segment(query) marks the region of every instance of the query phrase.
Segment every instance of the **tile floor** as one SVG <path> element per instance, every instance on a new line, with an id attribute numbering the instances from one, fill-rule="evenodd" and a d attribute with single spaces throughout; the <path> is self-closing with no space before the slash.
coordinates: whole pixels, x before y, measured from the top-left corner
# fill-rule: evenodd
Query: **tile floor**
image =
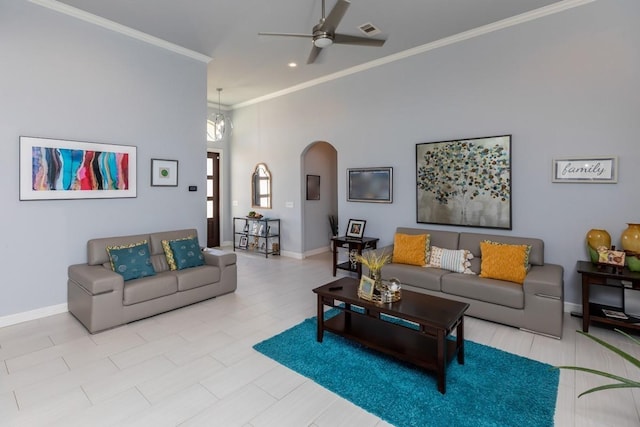
<path id="1" fill-rule="evenodd" d="M 266 258 L 240 253 L 238 259 L 239 281 L 234 293 L 90 336 L 71 315 L 65 313 L 0 329 L 0 426 L 187 426 L 291 427 L 388 426 L 385 422 L 254 351 L 251 346 L 315 314 L 315 299 L 311 289 L 332 279 L 329 253 L 300 260 L 283 257 Z M 579 320 L 566 314 L 564 337 L 558 340 L 467 317 L 465 334 L 468 339 L 551 364 L 575 364 L 609 370 L 624 376 L 640 378 L 639 370 L 575 332 L 580 326 Z M 621 390 L 607 391 L 578 398 L 577 393 L 607 381 L 585 374 L 562 370 L 556 409 L 556 426 L 639 426 L 640 391 Z M 592 332 L 640 356 L 640 346 L 629 343 L 614 332 L 595 327 Z"/>

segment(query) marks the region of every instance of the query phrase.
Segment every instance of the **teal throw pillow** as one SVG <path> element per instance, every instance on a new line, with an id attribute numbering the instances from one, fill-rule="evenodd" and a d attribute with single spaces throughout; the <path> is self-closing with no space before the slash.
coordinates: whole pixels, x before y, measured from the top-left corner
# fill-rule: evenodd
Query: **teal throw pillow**
<path id="1" fill-rule="evenodd" d="M 155 275 L 156 273 L 151 262 L 149 246 L 146 241 L 132 245 L 113 247 L 108 247 L 107 250 L 113 271 L 122 275 L 125 281 Z"/>
<path id="2" fill-rule="evenodd" d="M 200 249 L 197 238 L 191 238 L 187 239 L 170 241 L 169 243 L 178 270 L 204 265 L 204 257 Z"/>

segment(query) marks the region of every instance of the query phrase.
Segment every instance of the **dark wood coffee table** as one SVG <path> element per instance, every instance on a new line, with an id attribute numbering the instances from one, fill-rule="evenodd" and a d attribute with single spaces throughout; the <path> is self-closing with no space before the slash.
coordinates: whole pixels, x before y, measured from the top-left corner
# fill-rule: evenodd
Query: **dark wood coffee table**
<path id="1" fill-rule="evenodd" d="M 313 292 L 317 294 L 317 341 L 322 342 L 325 330 L 358 342 L 371 349 L 385 353 L 418 366 L 424 369 L 436 372 L 438 389 L 442 394 L 446 393 L 446 365 L 457 355 L 458 364 L 464 364 L 464 313 L 469 308 L 468 304 L 402 289 L 402 299 L 396 303 L 377 304 L 357 297 L 358 279 L 345 277 L 314 289 Z M 417 324 L 417 330 L 381 319 L 381 313 Z M 326 321 L 323 315 L 325 306 L 334 307 L 342 312 Z M 455 329 L 456 339 L 447 339 Z M 361 307 L 364 312 L 354 310 L 354 306 Z"/>

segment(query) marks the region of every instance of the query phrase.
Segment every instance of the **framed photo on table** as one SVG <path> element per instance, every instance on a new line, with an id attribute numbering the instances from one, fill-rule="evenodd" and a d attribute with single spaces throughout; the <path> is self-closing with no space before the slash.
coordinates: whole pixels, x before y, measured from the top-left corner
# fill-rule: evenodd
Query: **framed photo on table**
<path id="1" fill-rule="evenodd" d="M 362 274 L 358 289 L 358 293 L 361 297 L 365 297 L 371 298 L 373 294 L 375 286 L 375 281 L 371 278 Z"/>
<path id="2" fill-rule="evenodd" d="M 151 159 L 151 186 L 171 186 L 175 187 L 178 186 L 178 160 Z"/>
<path id="3" fill-rule="evenodd" d="M 248 246 L 248 237 L 245 235 L 241 235 L 239 241 L 239 248 L 246 249 Z"/>
<path id="4" fill-rule="evenodd" d="M 366 220 L 350 219 L 347 228 L 346 237 L 355 238 L 359 239 L 363 237 L 364 233 L 364 229 L 366 224 Z"/>

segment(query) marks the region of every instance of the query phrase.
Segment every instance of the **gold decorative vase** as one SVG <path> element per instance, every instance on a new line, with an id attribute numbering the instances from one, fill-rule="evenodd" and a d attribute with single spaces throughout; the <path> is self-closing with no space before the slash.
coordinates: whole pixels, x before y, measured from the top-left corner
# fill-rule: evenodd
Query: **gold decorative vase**
<path id="1" fill-rule="evenodd" d="M 611 237 L 606 230 L 598 229 L 591 229 L 587 234 L 586 239 L 587 247 L 590 259 L 593 263 L 597 263 L 599 258 L 598 248 L 603 246 L 610 250 L 611 246 Z"/>
<path id="2" fill-rule="evenodd" d="M 640 271 L 640 224 L 636 223 L 628 223 L 628 227 L 622 232 L 621 239 L 622 248 L 625 250 L 627 267 L 632 271 Z"/>

